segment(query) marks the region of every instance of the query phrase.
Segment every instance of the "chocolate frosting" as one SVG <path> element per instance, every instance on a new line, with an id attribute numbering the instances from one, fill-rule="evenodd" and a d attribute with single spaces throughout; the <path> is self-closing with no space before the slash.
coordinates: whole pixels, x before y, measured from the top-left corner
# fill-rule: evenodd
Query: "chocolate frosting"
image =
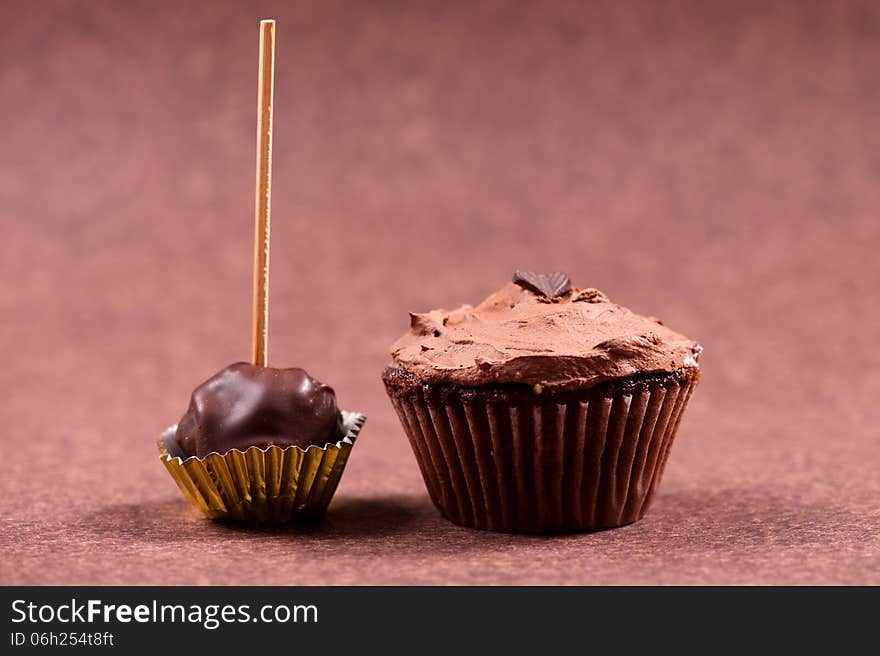
<path id="1" fill-rule="evenodd" d="M 203 457 L 213 452 L 223 454 L 232 449 L 244 451 L 251 446 L 265 448 L 273 444 L 280 447 L 297 446 L 305 449 L 311 445 L 322 446 L 343 439 L 345 432 L 333 389 L 315 380 L 300 368 L 277 369 L 240 362 L 227 367 L 194 390 L 188 410 L 177 425 L 176 440 L 181 452 L 187 456 Z"/>
<path id="2" fill-rule="evenodd" d="M 643 373 L 672 372 L 682 368 L 697 367 L 701 347 L 695 342 L 665 327 L 659 319 L 642 316 L 612 302 L 599 290 L 572 288 L 551 297 L 527 282 L 508 284 L 475 307 L 464 305 L 453 311 L 437 310 L 421 314 L 411 313 L 411 331 L 392 344 L 393 365 L 409 371 L 426 383 L 436 384 L 447 383 L 470 387 L 498 383 L 519 383 L 555 389 L 585 387 L 605 381 Z M 517 272 L 518 282 L 525 277 Z"/>

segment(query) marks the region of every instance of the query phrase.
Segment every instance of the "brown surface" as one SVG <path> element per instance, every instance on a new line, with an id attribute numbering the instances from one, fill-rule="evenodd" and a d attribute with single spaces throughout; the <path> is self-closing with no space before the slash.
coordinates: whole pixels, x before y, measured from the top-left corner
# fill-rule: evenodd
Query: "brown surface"
<path id="1" fill-rule="evenodd" d="M 0 159 L 0 338 L 4 464 L 0 484 L 0 583 L 14 583 L 880 583 L 880 352 L 877 347 L 880 215 L 880 13 L 876 3 L 534 3 L 337 3 L 247 9 L 244 3 L 118 3 L 6 3 L 0 33 L 0 112 L 4 126 Z M 406 312 L 481 300 L 517 268 L 568 271 L 577 284 L 598 286 L 619 302 L 654 315 L 705 344 L 704 377 L 686 416 L 654 506 L 642 522 L 614 531 L 559 539 L 474 532 L 448 523 L 434 511 L 380 380 L 387 346 L 407 328 Z M 154 438 L 184 411 L 192 388 L 225 364 L 249 356 L 257 20 L 270 15 L 279 19 L 270 362 L 301 366 L 335 386 L 344 406 L 370 416 L 325 524 L 313 527 L 257 530 L 211 524 L 186 505 L 156 457 Z"/>

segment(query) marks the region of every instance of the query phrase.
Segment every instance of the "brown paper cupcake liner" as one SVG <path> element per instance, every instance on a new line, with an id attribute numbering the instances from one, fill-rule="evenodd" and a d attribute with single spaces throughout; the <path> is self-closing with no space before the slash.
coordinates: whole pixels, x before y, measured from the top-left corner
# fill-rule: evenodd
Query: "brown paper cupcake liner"
<path id="1" fill-rule="evenodd" d="M 389 370 L 385 376 L 386 387 L 411 444 L 431 499 L 443 515 L 455 523 L 482 529 L 510 532 L 579 532 L 615 527 L 636 521 L 644 515 L 659 484 L 682 415 L 700 375 L 697 369 L 684 369 L 674 373 L 631 377 L 583 390 L 537 394 L 522 386 L 499 386 L 492 388 L 461 388 L 425 385 Z"/>
<path id="2" fill-rule="evenodd" d="M 188 501 L 210 519 L 277 523 L 312 519 L 323 516 L 336 489 L 354 443 L 366 419 L 364 415 L 343 411 L 343 420 L 348 432 L 342 440 L 321 447 L 311 446 L 307 448 L 271 446 L 265 449 L 252 447 L 243 452 L 234 448 L 225 454 L 212 453 L 203 458 L 177 456 L 178 450 L 174 441 L 176 426 L 169 427 L 159 439 L 160 458 Z"/>

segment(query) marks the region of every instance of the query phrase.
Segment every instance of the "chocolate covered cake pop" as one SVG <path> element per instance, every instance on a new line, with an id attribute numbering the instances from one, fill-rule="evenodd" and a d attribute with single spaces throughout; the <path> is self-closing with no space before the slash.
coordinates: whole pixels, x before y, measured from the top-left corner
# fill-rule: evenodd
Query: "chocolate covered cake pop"
<path id="1" fill-rule="evenodd" d="M 240 362 L 230 365 L 196 388 L 187 411 L 177 425 L 169 427 L 159 439 L 160 458 L 186 498 L 209 518 L 228 520 L 284 522 L 318 517 L 324 513 L 334 493 L 365 416 L 338 410 L 334 391 L 299 368 L 275 368 L 267 366 L 269 245 L 274 47 L 274 20 L 261 21 L 258 99 L 258 133 L 255 229 L 253 363 Z"/>
<path id="2" fill-rule="evenodd" d="M 301 368 L 278 369 L 239 362 L 227 367 L 201 385 L 193 392 L 189 408 L 180 421 L 175 435 L 178 447 L 184 455 L 203 457 L 210 453 L 222 454 L 232 449 L 243 451 L 253 446 L 264 448 L 274 445 L 281 447 L 295 446 L 305 449 L 312 445 L 322 447 L 326 444 L 341 440 L 345 434 L 342 418 L 337 406 L 334 390 L 316 380 Z"/>

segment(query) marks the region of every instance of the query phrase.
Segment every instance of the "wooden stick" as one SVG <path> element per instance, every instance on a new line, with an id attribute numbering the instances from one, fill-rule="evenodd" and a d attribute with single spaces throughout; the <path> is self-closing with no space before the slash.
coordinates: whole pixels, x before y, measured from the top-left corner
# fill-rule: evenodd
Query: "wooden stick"
<path id="1" fill-rule="evenodd" d="M 254 299 L 253 312 L 253 363 L 257 366 L 267 366 L 268 330 L 268 295 L 269 279 L 271 172 L 274 82 L 275 20 L 262 20 L 260 26 L 260 42 L 257 129 L 255 219 Z"/>

